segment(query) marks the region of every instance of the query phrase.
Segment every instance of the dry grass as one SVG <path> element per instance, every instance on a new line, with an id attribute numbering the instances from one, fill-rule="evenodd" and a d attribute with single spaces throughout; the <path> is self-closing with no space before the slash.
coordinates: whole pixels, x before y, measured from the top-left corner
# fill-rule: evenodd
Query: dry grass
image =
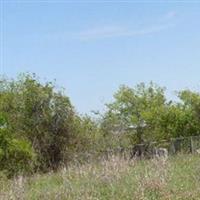
<path id="1" fill-rule="evenodd" d="M 180 155 L 166 160 L 151 160 L 145 161 L 125 160 L 121 158 L 112 156 L 109 160 L 103 160 L 97 163 L 93 163 L 77 166 L 71 166 L 67 169 L 64 168 L 57 173 L 51 173 L 43 175 L 36 175 L 32 177 L 19 177 L 13 180 L 6 180 L 6 178 L 0 178 L 0 199 L 4 200 L 11 199 L 15 200 L 20 199 L 24 200 L 31 199 L 54 200 L 54 199 L 63 200 L 119 200 L 123 199 L 128 200 L 154 200 L 158 199 L 163 200 L 196 200 L 200 199 L 200 180 L 199 176 L 200 172 L 200 157 L 196 155 Z"/>

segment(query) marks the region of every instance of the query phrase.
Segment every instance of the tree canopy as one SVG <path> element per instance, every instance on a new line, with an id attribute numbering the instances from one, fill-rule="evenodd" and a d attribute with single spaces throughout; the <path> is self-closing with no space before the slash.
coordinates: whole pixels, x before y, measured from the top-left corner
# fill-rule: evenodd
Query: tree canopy
<path id="1" fill-rule="evenodd" d="M 200 135 L 200 93 L 188 90 L 178 91 L 178 96 L 179 100 L 177 102 L 167 99 L 165 93 L 165 88 L 159 86 L 152 82 L 148 84 L 141 83 L 133 87 L 122 85 L 114 95 L 113 101 L 106 104 L 106 112 L 99 115 L 97 119 L 92 118 L 91 116 L 78 114 L 70 100 L 63 90 L 60 90 L 51 82 L 42 83 L 36 75 L 22 74 L 16 79 L 12 79 L 0 78 L 0 171 L 5 171 L 10 176 L 20 173 L 31 173 L 39 170 L 43 172 L 58 169 L 61 165 L 65 165 L 73 160 L 84 159 L 88 159 L 91 154 L 98 155 L 107 149 L 111 149 L 117 147 L 125 147 L 143 142 L 167 140 L 177 137 L 185 137 L 195 135 Z"/>

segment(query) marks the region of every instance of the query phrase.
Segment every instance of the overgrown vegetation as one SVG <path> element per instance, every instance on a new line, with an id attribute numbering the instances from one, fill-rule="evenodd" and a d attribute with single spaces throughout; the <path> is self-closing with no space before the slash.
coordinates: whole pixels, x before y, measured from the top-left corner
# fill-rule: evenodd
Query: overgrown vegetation
<path id="1" fill-rule="evenodd" d="M 53 170 L 55 171 L 62 166 L 67 166 L 73 161 L 87 161 L 100 155 L 107 149 L 112 149 L 118 147 L 125 147 L 139 143 L 172 138 L 183 136 L 200 135 L 200 93 L 187 90 L 178 92 L 179 102 L 169 101 L 165 95 L 165 89 L 158 86 L 152 83 L 146 85 L 142 83 L 132 88 L 122 85 L 114 95 L 114 100 L 106 105 L 107 109 L 105 113 L 99 113 L 95 119 L 88 116 L 82 116 L 77 113 L 70 100 L 62 90 L 58 90 L 52 82 L 42 83 L 36 75 L 22 74 L 16 79 L 12 80 L 1 78 L 0 83 L 0 171 L 9 177 L 16 176 L 20 174 L 31 174 L 35 172 L 47 172 Z"/>
<path id="2" fill-rule="evenodd" d="M 188 200 L 192 199 L 196 200 L 200 198 L 200 183 L 198 174 L 200 173 L 199 163 L 200 161 L 200 157 L 196 155 L 179 155 L 166 160 L 145 160 L 141 161 L 131 160 L 127 160 L 117 157 L 112 157 L 107 160 L 103 160 L 97 163 L 93 162 L 80 166 L 71 166 L 67 169 L 62 169 L 55 173 L 51 173 L 40 175 L 35 175 L 31 177 L 19 177 L 13 180 L 9 180 L 1 178 L 0 197 L 3 200 L 11 199 L 15 200 L 20 199 L 26 199 L 35 200 L 39 199 L 48 200 L 54 199 L 65 200 L 73 200 L 82 199 L 87 200 L 91 199 L 112 200 L 147 200 Z"/>

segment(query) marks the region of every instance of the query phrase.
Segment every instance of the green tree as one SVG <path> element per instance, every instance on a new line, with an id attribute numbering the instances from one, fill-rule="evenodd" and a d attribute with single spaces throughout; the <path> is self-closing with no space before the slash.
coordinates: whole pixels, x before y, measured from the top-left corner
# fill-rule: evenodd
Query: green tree
<path id="1" fill-rule="evenodd" d="M 134 143 L 144 143 L 142 142 L 155 139 L 158 135 L 158 119 L 160 115 L 164 110 L 166 105 L 166 99 L 164 93 L 164 88 L 159 87 L 151 82 L 147 87 L 143 82 L 134 88 L 132 88 L 125 86 L 121 86 L 117 93 L 114 96 L 114 102 L 107 105 L 108 109 L 107 113 L 105 114 L 105 118 L 104 122 L 113 122 L 111 127 L 110 124 L 107 130 L 117 132 L 116 130 L 125 134 L 129 134 L 133 144 Z"/>
<path id="2" fill-rule="evenodd" d="M 70 146 L 70 139 L 74 133 L 73 124 L 75 116 L 75 112 L 68 97 L 63 94 L 63 92 L 57 91 L 52 83 L 48 82 L 44 84 L 41 84 L 35 75 L 26 75 L 28 74 L 19 76 L 18 80 L 2 80 L 3 83 L 1 89 L 1 100 L 0 111 L 5 114 L 9 127 L 9 131 L 17 138 L 22 138 L 28 140 L 31 144 L 37 155 L 38 167 L 44 171 L 48 169 L 57 169 L 61 163 L 68 161 L 68 150 Z"/>
<path id="3" fill-rule="evenodd" d="M 200 133 L 200 93 L 191 91 L 189 90 L 185 90 L 180 92 L 179 93 L 179 97 L 181 101 L 180 105 L 182 110 L 185 114 L 185 118 L 184 129 L 185 135 L 199 135 Z"/>
<path id="4" fill-rule="evenodd" d="M 5 119 L 1 114 L 0 117 L 0 171 L 4 171 L 9 177 L 15 175 L 19 173 L 28 173 L 32 171 L 33 169 L 34 164 L 35 160 L 35 155 L 33 150 L 30 144 L 31 143 L 24 139 L 19 139 L 14 136 L 9 130 L 8 124 L 7 124 Z"/>

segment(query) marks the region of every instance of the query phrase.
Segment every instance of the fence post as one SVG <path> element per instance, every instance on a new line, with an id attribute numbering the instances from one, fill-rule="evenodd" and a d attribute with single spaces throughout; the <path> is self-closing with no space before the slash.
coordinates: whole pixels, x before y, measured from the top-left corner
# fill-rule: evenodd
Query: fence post
<path id="1" fill-rule="evenodd" d="M 176 150 L 174 142 L 174 138 L 171 138 L 171 142 L 170 140 L 171 144 L 170 147 L 171 145 L 171 151 L 173 156 L 176 152 Z"/>
<path id="2" fill-rule="evenodd" d="M 194 152 L 194 148 L 193 139 L 191 135 L 190 140 L 190 150 L 193 155 Z"/>

